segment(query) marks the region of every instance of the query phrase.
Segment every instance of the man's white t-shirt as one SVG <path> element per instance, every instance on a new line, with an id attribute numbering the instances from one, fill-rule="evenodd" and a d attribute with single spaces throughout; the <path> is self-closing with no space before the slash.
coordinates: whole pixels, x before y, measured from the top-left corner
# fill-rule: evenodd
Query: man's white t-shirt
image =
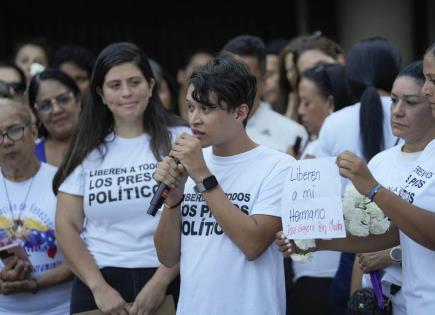
<path id="1" fill-rule="evenodd" d="M 52 181 L 57 168 L 41 162 L 41 167 L 33 178 L 22 182 L 13 182 L 3 177 L 0 169 L 0 239 L 7 239 L 14 220 L 21 218 L 23 225 L 18 238 L 28 254 L 33 267 L 32 277 L 38 278 L 61 264 L 64 259 L 56 242 L 55 227 L 56 198 L 52 189 Z M 0 314 L 8 315 L 13 314 L 35 314 L 63 315 L 69 313 L 71 285 L 70 281 L 42 289 L 37 294 L 27 293 L 20 293 L 8 295 L 0 295 Z M 12 207 L 12 214 L 9 205 L 9 199 Z M 0 260 L 0 269 L 4 267 Z M 26 200 L 27 191 L 28 195 Z"/>
<path id="2" fill-rule="evenodd" d="M 418 315 L 435 314 L 435 251 L 429 249 L 419 244 L 413 240 L 400 230 L 400 241 L 402 249 L 403 287 L 402 288 L 409 314 Z M 415 163 L 414 167 L 402 181 L 402 187 L 399 193 L 401 197 L 416 206 L 431 212 L 435 212 L 435 140 L 432 140 L 426 147 L 421 155 Z"/>
<path id="3" fill-rule="evenodd" d="M 360 133 L 359 113 L 361 104 L 357 103 L 344 108 L 338 111 L 333 113 L 326 118 L 321 128 L 319 135 L 316 154 L 317 158 L 324 157 L 337 156 L 347 150 L 352 152 L 362 158 L 362 145 Z M 391 105 L 391 97 L 382 95 L 381 100 L 383 108 L 383 125 L 384 145 L 385 149 L 392 148 L 398 139 L 392 134 L 390 119 L 391 115 L 390 109 Z M 342 184 L 343 193 L 349 180 L 342 178 Z"/>
<path id="4" fill-rule="evenodd" d="M 63 183 L 58 191 L 74 195 L 83 196 L 83 203 L 85 219 L 82 238 L 99 268 L 107 267 L 138 268 L 154 268 L 159 266 L 153 236 L 160 218 L 160 213 L 153 217 L 147 214 L 148 207 L 155 191 L 158 186 L 152 176 L 157 166 L 157 161 L 151 151 L 150 146 L 150 136 L 146 134 L 133 138 L 122 138 L 112 133 L 106 137 L 106 154 L 103 160 L 98 150 L 94 149 Z M 189 130 L 184 127 L 170 128 L 173 140 L 180 134 Z"/>
<path id="5" fill-rule="evenodd" d="M 177 315 L 233 315 L 285 315 L 285 292 L 283 258 L 273 243 L 255 260 L 249 262 L 240 249 L 222 230 L 201 195 L 193 191 L 194 181 L 189 177 L 185 189 L 185 199 L 181 208 L 182 219 L 181 226 L 181 255 L 180 268 L 181 280 L 180 297 L 177 311 Z M 234 156 L 225 157 L 215 156 L 210 147 L 204 150 L 204 158 L 209 169 L 216 177 L 221 187 L 231 202 L 248 215 L 267 215 L 280 217 L 280 201 L 286 175 L 293 160 L 290 156 L 263 146 L 259 146 L 251 150 Z"/>
<path id="6" fill-rule="evenodd" d="M 261 101 L 255 113 L 248 120 L 246 128 L 246 132 L 253 141 L 257 143 L 284 153 L 287 153 L 290 147 L 294 146 L 297 137 L 301 137 L 301 147 L 303 147 L 309 137 L 304 127 L 296 122 L 274 111 L 268 103 L 267 103 Z"/>
<path id="7" fill-rule="evenodd" d="M 421 152 L 407 153 L 402 151 L 402 145 L 398 145 L 374 156 L 368 164 L 368 166 L 373 175 L 378 182 L 385 187 L 396 194 L 400 193 L 400 187 L 404 177 L 409 174 Z M 384 269 L 385 273 L 382 278 L 382 283 L 383 291 L 386 296 L 390 296 L 390 285 L 394 284 L 402 287 L 402 268 L 397 264 L 391 264 Z M 407 315 L 405 301 L 402 288 L 392 297 L 393 311 L 395 315 Z M 369 275 L 364 275 L 363 283 L 370 284 Z"/>

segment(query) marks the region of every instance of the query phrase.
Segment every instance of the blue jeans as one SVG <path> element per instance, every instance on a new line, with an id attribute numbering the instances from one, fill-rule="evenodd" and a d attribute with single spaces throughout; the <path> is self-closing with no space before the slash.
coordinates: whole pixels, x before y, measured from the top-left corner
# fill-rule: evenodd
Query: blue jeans
<path id="1" fill-rule="evenodd" d="M 99 270 L 105 280 L 112 288 L 118 291 L 123 298 L 128 303 L 132 303 L 137 295 L 143 287 L 153 275 L 158 268 L 136 268 L 132 269 L 126 268 L 106 267 Z M 72 314 L 97 309 L 97 307 L 92 292 L 81 280 L 76 277 L 73 284 L 72 290 L 70 312 Z M 176 302 L 178 300 L 179 286 L 179 278 L 177 277 L 170 285 L 167 290 L 167 294 L 173 295 Z"/>

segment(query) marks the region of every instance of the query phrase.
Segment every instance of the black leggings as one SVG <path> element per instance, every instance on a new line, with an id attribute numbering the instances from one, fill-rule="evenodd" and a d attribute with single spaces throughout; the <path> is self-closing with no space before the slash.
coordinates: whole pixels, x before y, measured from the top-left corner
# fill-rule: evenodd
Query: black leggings
<path id="1" fill-rule="evenodd" d="M 128 303 L 132 303 L 137 295 L 143 287 L 153 275 L 158 268 L 136 268 L 132 269 L 128 268 L 106 267 L 100 270 L 105 281 L 113 288 L 120 293 L 123 299 Z M 73 284 L 72 290 L 70 312 L 72 314 L 97 309 L 97 307 L 92 293 L 88 287 L 79 279 L 76 277 Z M 179 278 L 177 277 L 170 285 L 167 290 L 167 294 L 170 294 L 174 296 L 174 300 L 177 302 L 179 290 Z"/>
<path id="2" fill-rule="evenodd" d="M 296 282 L 294 286 L 293 305 L 294 310 L 293 314 L 298 315 L 327 315 L 332 314 L 329 298 L 329 293 L 331 284 L 333 278 L 300 277 Z"/>

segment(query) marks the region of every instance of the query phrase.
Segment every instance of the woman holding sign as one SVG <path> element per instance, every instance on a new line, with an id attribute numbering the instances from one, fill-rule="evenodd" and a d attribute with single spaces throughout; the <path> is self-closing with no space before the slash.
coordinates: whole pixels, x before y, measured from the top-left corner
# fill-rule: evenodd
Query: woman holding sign
<path id="1" fill-rule="evenodd" d="M 130 43 L 116 43 L 105 48 L 97 58 L 91 84 L 92 104 L 85 104 L 67 154 L 54 180 L 54 189 L 58 194 L 58 213 L 56 219 L 60 246 L 77 277 L 73 287 L 70 312 L 75 313 L 98 308 L 106 314 L 147 314 L 153 311 L 162 303 L 169 285 L 178 273 L 177 268 L 166 268 L 159 265 L 153 241 L 153 234 L 159 221 L 159 216 L 153 217 L 145 213 L 157 185 L 152 177 L 158 161 L 169 152 L 172 140 L 180 133 L 187 131 L 182 120 L 166 112 L 161 104 L 147 57 L 138 47 Z M 130 308 L 127 303 L 134 303 Z"/>
<path id="2" fill-rule="evenodd" d="M 326 117 L 333 112 L 336 106 L 342 108 L 353 103 L 353 98 L 351 97 L 346 85 L 345 76 L 345 66 L 338 64 L 330 64 L 328 65 L 319 65 L 302 73 L 299 85 L 299 96 L 300 100 L 298 111 L 303 124 L 310 134 L 310 140 L 302 152 L 301 159 L 315 158 L 315 153 L 318 142 L 318 133 Z M 295 285 L 293 302 L 295 314 L 330 314 L 331 310 L 330 301 L 329 302 L 331 284 L 337 272 L 340 259 L 340 253 L 332 251 L 323 251 L 314 253 L 311 261 L 301 262 L 293 261 L 294 279 Z M 315 297 L 309 294 L 315 290 L 316 292 Z"/>
<path id="3" fill-rule="evenodd" d="M 386 157 L 390 154 L 394 156 L 393 151 L 397 150 L 395 162 L 388 159 L 377 161 L 387 167 L 374 178 L 363 161 L 350 152 L 343 153 L 336 159 L 341 175 L 350 179 L 358 190 L 363 194 L 370 197 L 388 216 L 394 225 L 385 235 L 373 235 L 363 238 L 349 236 L 345 239 L 338 239 L 330 241 L 320 240 L 316 241 L 317 249 L 330 249 L 363 252 L 380 250 L 392 247 L 400 243 L 403 254 L 402 264 L 403 276 L 402 290 L 405 299 L 406 311 L 411 314 L 421 315 L 435 313 L 435 280 L 433 276 L 433 263 L 435 259 L 435 207 L 435 182 L 433 157 L 435 153 L 435 110 L 434 106 L 435 102 L 435 45 L 431 45 L 424 56 L 423 69 L 425 81 L 423 86 L 420 79 L 421 92 L 427 99 L 426 101 L 416 94 L 405 93 L 400 96 L 399 104 L 393 102 L 392 111 L 396 110 L 398 118 L 393 127 L 404 134 L 409 129 L 408 140 L 405 146 L 394 148 L 383 153 Z M 282 234 L 277 234 L 277 243 L 283 252 L 295 250 L 287 241 L 281 238 Z M 409 115 L 418 115 L 419 119 L 409 119 Z M 397 191 L 398 196 L 387 188 Z M 429 117 L 429 107 L 433 113 Z M 411 129 L 417 131 L 411 135 Z M 378 179 L 385 187 L 378 184 Z M 419 123 L 426 127 L 418 127 Z M 415 126 L 411 128 L 412 121 Z M 412 154 L 420 156 L 415 158 Z M 408 159 L 404 158 L 408 154 Z"/>

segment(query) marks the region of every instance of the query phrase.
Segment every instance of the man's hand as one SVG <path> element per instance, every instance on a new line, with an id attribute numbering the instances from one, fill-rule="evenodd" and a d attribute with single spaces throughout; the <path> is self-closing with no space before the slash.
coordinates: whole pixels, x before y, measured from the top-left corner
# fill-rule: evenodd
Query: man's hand
<path id="1" fill-rule="evenodd" d="M 184 189 L 184 185 L 187 179 L 187 172 L 182 164 L 177 164 L 175 160 L 171 157 L 165 157 L 159 164 L 154 174 L 154 179 L 158 182 L 163 182 L 171 188 L 171 191 L 166 199 L 169 204 L 175 204 L 180 201 L 183 196 Z"/>
<path id="2" fill-rule="evenodd" d="M 203 156 L 202 150 L 202 146 L 200 140 L 186 133 L 183 133 L 177 138 L 169 155 L 180 161 L 180 162 L 184 167 L 189 176 L 196 182 L 202 181 L 205 178 L 211 175 L 211 173 L 208 169 Z"/>

